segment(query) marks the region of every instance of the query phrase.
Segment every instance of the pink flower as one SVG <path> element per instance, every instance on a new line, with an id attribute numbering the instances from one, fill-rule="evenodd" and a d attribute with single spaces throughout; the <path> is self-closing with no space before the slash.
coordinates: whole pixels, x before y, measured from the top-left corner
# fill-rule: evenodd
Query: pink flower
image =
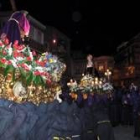
<path id="1" fill-rule="evenodd" d="M 37 75 L 41 75 L 42 74 L 38 71 L 36 71 L 35 70 L 34 75 L 39 76 Z"/>
<path id="2" fill-rule="evenodd" d="M 11 61 L 7 61 L 7 64 L 10 65 L 12 64 Z"/>
<path id="3" fill-rule="evenodd" d="M 24 49 L 24 45 L 19 45 L 18 48 L 18 50 L 23 50 Z"/>
<path id="4" fill-rule="evenodd" d="M 14 50 L 13 55 L 15 58 L 20 56 L 19 55 L 19 54 L 16 50 L 15 52 Z"/>
<path id="5" fill-rule="evenodd" d="M 0 47 L 4 46 L 3 45 L 3 44 L 0 40 Z"/>
<path id="6" fill-rule="evenodd" d="M 37 55 L 35 51 L 32 51 L 32 55 L 35 56 Z"/>
<path id="7" fill-rule="evenodd" d="M 7 45 L 9 44 L 9 39 L 7 38 L 4 39 L 4 44 Z"/>
<path id="8" fill-rule="evenodd" d="M 47 72 L 44 72 L 46 77 L 49 77 L 51 75 Z"/>
<path id="9" fill-rule="evenodd" d="M 0 61 L 0 62 L 4 64 L 8 61 L 4 58 L 2 58 Z"/>
<path id="10" fill-rule="evenodd" d="M 10 45 L 8 45 L 7 44 L 6 49 L 9 49 L 10 47 Z"/>
<path id="11" fill-rule="evenodd" d="M 17 40 L 14 41 L 14 46 L 17 46 L 19 43 L 19 41 Z"/>
<path id="12" fill-rule="evenodd" d="M 42 61 L 38 61 L 37 59 L 36 64 L 43 67 L 45 66 L 45 63 Z"/>
<path id="13" fill-rule="evenodd" d="M 16 39 L 13 45 L 14 49 L 17 50 L 21 51 L 24 47 L 24 45 L 19 45 L 18 39 L 17 41 Z"/>
<path id="14" fill-rule="evenodd" d="M 22 63 L 21 66 L 22 67 L 27 71 L 29 71 L 30 70 L 28 66 L 26 64 Z"/>
<path id="15" fill-rule="evenodd" d="M 27 61 L 31 61 L 32 60 L 31 57 L 27 57 L 27 59 L 26 57 Z"/>
<path id="16" fill-rule="evenodd" d="M 7 53 L 4 49 L 2 53 L 4 54 L 2 55 L 7 55 Z"/>

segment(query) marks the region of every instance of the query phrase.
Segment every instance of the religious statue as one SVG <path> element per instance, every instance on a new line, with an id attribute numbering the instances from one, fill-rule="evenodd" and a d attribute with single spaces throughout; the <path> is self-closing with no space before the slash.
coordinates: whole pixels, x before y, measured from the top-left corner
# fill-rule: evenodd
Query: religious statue
<path id="1" fill-rule="evenodd" d="M 27 43 L 28 38 L 27 40 L 30 30 L 30 24 L 27 18 L 27 16 L 28 12 L 26 11 L 17 11 L 15 12 L 14 12 L 6 23 L 5 25 L 2 29 L 1 34 L 0 36 L 2 40 L 6 38 L 8 38 L 8 39 L 10 43 L 14 43 L 17 40 L 19 44 Z"/>
<path id="2" fill-rule="evenodd" d="M 93 55 L 89 54 L 87 56 L 87 60 L 85 72 L 86 75 L 90 75 L 96 77 L 100 78 L 98 77 L 100 77 L 98 71 L 97 70 L 94 66 Z"/>

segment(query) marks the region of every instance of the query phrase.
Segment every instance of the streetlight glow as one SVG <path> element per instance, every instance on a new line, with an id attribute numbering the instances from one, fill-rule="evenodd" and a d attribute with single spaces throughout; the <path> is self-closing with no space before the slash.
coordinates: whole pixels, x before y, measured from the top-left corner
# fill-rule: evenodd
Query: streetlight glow
<path id="1" fill-rule="evenodd" d="M 105 77 L 106 75 L 109 81 L 110 79 L 110 77 L 112 73 L 108 68 L 105 73 Z"/>
<path id="2" fill-rule="evenodd" d="M 53 39 L 53 43 L 55 44 L 56 43 L 56 39 Z"/>

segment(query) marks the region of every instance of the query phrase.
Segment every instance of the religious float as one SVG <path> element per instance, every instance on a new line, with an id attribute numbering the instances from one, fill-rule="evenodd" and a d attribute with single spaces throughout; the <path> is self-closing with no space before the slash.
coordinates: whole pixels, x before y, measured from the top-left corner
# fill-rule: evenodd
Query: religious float
<path id="1" fill-rule="evenodd" d="M 2 98 L 10 100 L 17 102 L 21 102 L 28 101 L 38 104 L 42 102 L 46 103 L 49 102 L 53 101 L 55 98 L 59 98 L 58 94 L 61 94 L 61 87 L 58 83 L 60 80 L 62 75 L 66 68 L 65 64 L 59 61 L 58 57 L 53 55 L 52 54 L 47 52 L 40 55 L 37 55 L 35 51 L 31 51 L 29 46 L 21 45 L 19 45 L 17 39 L 13 44 L 9 42 L 7 38 L 3 39 L 5 40 L 0 40 L 0 93 L 0 98 Z"/>
<path id="2" fill-rule="evenodd" d="M 113 91 L 113 87 L 111 83 L 105 79 L 96 77 L 92 77 L 91 75 L 83 75 L 83 77 L 81 79 L 79 84 L 74 80 L 71 79 L 67 84 L 70 90 L 70 94 L 73 99 L 76 100 L 78 96 L 79 93 L 81 93 L 83 97 L 83 99 L 87 99 L 89 95 L 95 96 L 94 95 L 96 94 L 101 95 L 105 94 L 109 97 L 111 96 Z"/>
<path id="3" fill-rule="evenodd" d="M 95 97 L 93 96 L 98 95 L 98 97 L 102 97 L 102 94 L 104 97 L 104 95 L 108 98 L 110 98 L 112 95 L 113 91 L 113 87 L 110 81 L 110 79 L 111 71 L 109 69 L 104 73 L 105 75 L 101 77 L 97 70 L 94 66 L 94 60 L 92 55 L 90 54 L 88 55 L 87 56 L 87 63 L 85 71 L 86 72 L 82 74 L 82 77 L 79 83 L 76 82 L 78 81 L 71 79 L 67 84 L 67 85 L 69 88 L 70 92 L 70 96 L 71 96 L 73 100 L 77 100 L 79 98 L 77 97 L 82 95 L 82 97 L 84 100 L 88 99 L 89 95 L 91 97 Z"/>

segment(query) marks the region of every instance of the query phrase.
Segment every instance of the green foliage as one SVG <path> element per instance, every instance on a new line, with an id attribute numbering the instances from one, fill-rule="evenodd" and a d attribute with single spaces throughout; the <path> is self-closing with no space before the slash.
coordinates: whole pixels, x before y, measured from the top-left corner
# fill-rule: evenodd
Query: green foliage
<path id="1" fill-rule="evenodd" d="M 7 65 L 4 71 L 4 76 L 7 76 L 8 73 L 13 73 L 14 69 L 15 68 L 11 65 Z"/>

